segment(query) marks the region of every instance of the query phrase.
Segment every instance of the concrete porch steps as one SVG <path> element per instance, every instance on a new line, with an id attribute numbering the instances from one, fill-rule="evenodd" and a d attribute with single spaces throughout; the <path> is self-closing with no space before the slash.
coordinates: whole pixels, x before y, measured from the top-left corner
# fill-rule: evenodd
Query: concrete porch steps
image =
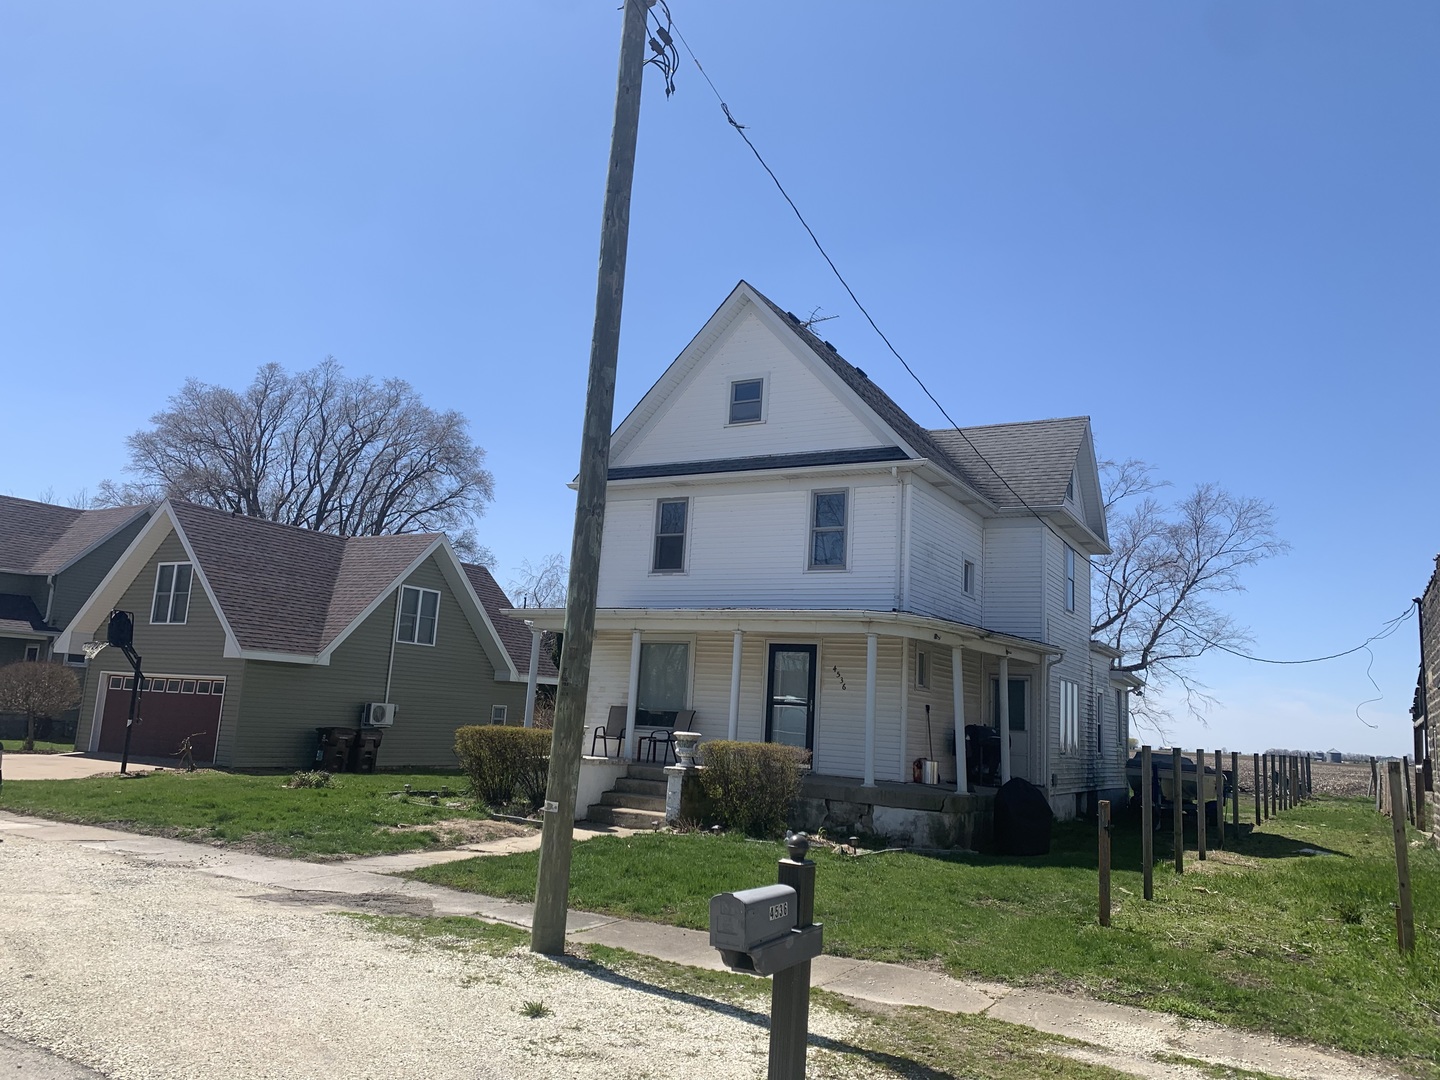
<path id="1" fill-rule="evenodd" d="M 665 825 L 666 778 L 662 766 L 632 763 L 624 776 L 619 778 L 612 789 L 603 793 L 599 803 L 590 805 L 586 813 L 586 819 L 591 822 L 637 829 L 657 829 Z"/>

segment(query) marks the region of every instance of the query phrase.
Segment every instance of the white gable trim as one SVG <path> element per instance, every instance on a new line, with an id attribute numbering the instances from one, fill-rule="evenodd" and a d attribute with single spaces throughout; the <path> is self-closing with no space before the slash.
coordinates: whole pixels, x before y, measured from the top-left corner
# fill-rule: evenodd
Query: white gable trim
<path id="1" fill-rule="evenodd" d="M 92 627 L 100 614 L 112 611 L 167 537 L 173 533 L 177 536 L 191 563 L 193 578 L 198 580 L 224 632 L 225 644 L 222 655 L 229 658 L 238 658 L 243 655 L 238 641 L 188 540 L 173 513 L 170 502 L 166 500 L 157 507 L 150 519 L 81 607 L 65 630 L 56 640 L 55 651 L 68 653 L 78 651 L 79 628 Z"/>
<path id="2" fill-rule="evenodd" d="M 617 428 L 611 442 L 610 465 L 623 468 L 629 451 L 665 412 L 709 354 L 742 315 L 752 312 L 793 357 L 826 386 L 839 403 L 847 407 L 881 442 L 899 447 L 913 459 L 922 456 L 872 410 L 796 333 L 794 327 L 778 316 L 769 305 L 759 298 L 748 283 L 741 281 L 691 341 L 646 393 Z"/>

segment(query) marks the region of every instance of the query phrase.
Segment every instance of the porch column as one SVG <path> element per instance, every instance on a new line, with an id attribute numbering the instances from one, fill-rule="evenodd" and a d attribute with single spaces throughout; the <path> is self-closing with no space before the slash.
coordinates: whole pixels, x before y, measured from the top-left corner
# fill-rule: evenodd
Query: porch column
<path id="1" fill-rule="evenodd" d="M 1008 684 L 1009 680 L 1008 665 L 1008 655 L 1002 655 L 999 659 L 998 689 L 999 695 L 1000 779 L 1002 784 L 1011 780 L 1011 764 L 1009 703 Z"/>
<path id="2" fill-rule="evenodd" d="M 957 777 L 956 791 L 960 794 L 968 794 L 967 761 L 964 734 L 965 727 L 962 648 L 956 644 L 952 649 L 952 666 L 953 702 L 956 749 Z"/>
<path id="3" fill-rule="evenodd" d="M 877 653 L 877 635 L 869 632 L 866 639 L 866 680 L 865 729 L 864 786 L 875 786 L 875 728 Z"/>
<path id="4" fill-rule="evenodd" d="M 639 675 L 641 651 L 641 632 L 637 629 L 632 631 L 631 653 L 629 675 L 629 684 L 626 709 L 625 753 L 628 758 L 634 759 L 636 750 L 636 736 L 635 732 Z"/>
<path id="5" fill-rule="evenodd" d="M 537 690 L 538 665 L 541 646 L 542 631 L 532 625 L 531 630 L 532 638 L 527 679 L 527 687 L 523 723 L 524 728 L 532 728 Z"/>
<path id="6" fill-rule="evenodd" d="M 738 739 L 739 699 L 740 689 L 743 633 L 738 628 L 734 633 L 733 639 L 728 728 L 728 739 L 732 740 Z"/>
<path id="7" fill-rule="evenodd" d="M 908 764 L 908 693 L 910 668 L 909 639 L 901 638 L 901 668 L 898 745 L 898 756 L 899 778 L 903 784 L 907 777 L 913 775 Z"/>

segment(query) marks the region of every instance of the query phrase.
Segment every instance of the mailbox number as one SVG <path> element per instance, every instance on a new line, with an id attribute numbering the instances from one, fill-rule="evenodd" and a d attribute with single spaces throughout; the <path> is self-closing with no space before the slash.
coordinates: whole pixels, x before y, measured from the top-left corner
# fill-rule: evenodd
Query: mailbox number
<path id="1" fill-rule="evenodd" d="M 789 904 L 787 900 L 782 902 L 770 905 L 769 912 L 770 921 L 775 921 L 784 918 L 788 915 Z"/>

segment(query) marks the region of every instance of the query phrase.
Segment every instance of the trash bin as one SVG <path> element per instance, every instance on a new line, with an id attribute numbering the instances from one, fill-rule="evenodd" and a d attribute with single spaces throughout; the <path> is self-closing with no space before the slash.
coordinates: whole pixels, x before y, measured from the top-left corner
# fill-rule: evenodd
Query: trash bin
<path id="1" fill-rule="evenodd" d="M 383 730 L 368 728 L 355 733 L 356 737 L 350 748 L 348 763 L 351 771 L 363 773 L 374 773 L 378 752 L 382 740 Z"/>
<path id="2" fill-rule="evenodd" d="M 317 727 L 317 744 L 314 759 L 314 768 L 334 773 L 345 771 L 352 747 L 359 733 L 354 728 L 330 727 Z"/>

